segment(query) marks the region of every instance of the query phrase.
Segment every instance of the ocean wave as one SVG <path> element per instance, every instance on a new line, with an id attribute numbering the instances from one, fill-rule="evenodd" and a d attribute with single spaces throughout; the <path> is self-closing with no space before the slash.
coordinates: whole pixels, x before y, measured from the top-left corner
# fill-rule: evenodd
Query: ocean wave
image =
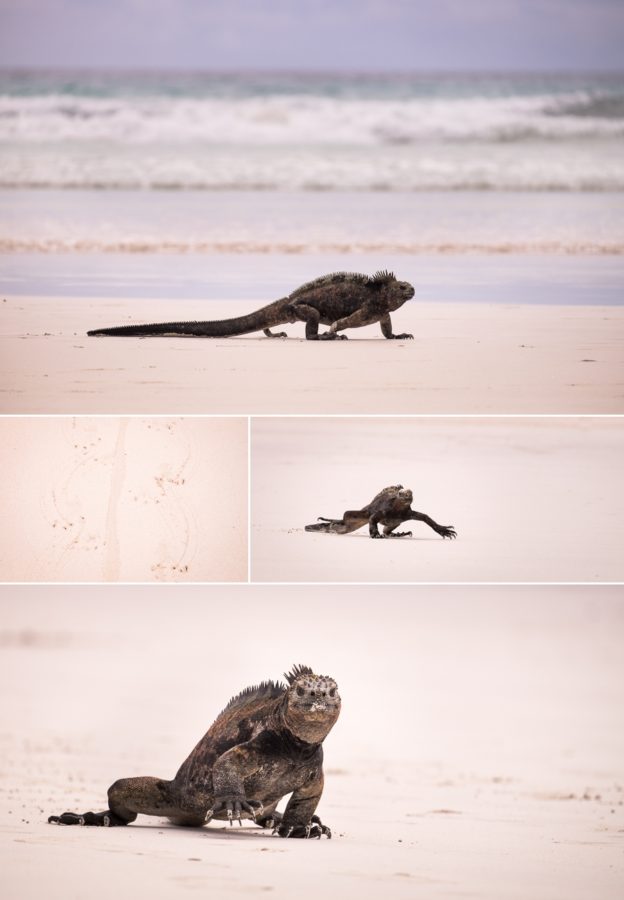
<path id="1" fill-rule="evenodd" d="M 520 240 L 497 241 L 493 240 L 406 241 L 336 241 L 240 240 L 218 241 L 213 240 L 131 239 L 112 240 L 75 238 L 22 238 L 0 237 L 0 253 L 57 253 L 200 254 L 310 254 L 321 253 L 356 254 L 385 253 L 415 255 L 476 254 L 518 254 L 605 255 L 624 255 L 624 241 L 547 240 L 524 241 Z"/>
<path id="2" fill-rule="evenodd" d="M 34 157 L 0 155 L 0 189 L 193 192 L 343 192 L 411 193 L 445 191 L 516 192 L 624 192 L 624 159 L 606 159 L 588 154 L 550 157 L 526 154 L 512 158 L 506 153 L 497 158 L 482 154 L 460 159 L 441 150 L 437 153 L 412 159 L 394 153 L 366 155 L 351 154 L 332 158 L 310 154 L 290 157 L 276 154 L 269 160 L 262 158 L 238 159 L 227 154 L 201 159 L 189 156 L 174 158 L 153 156 L 148 159 L 109 157 L 99 155 L 73 158 L 65 154 Z"/>
<path id="3" fill-rule="evenodd" d="M 354 145 L 417 144 L 430 141 L 499 143 L 538 140 L 562 142 L 595 138 L 609 139 L 624 136 L 623 96 L 580 91 L 567 94 L 501 97 L 411 97 L 400 99 L 357 99 L 304 95 L 273 95 L 236 98 L 208 97 L 201 98 L 160 96 L 116 97 L 69 96 L 64 93 L 28 96 L 0 95 L 0 141 L 26 144 L 60 142 L 68 144 L 94 141 L 146 145 L 199 143 L 203 144 L 278 145 Z"/>

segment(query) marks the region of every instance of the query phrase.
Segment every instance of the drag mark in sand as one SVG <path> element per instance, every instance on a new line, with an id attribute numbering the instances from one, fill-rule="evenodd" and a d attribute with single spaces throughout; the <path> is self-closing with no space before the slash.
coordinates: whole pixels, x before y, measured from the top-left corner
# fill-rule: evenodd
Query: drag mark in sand
<path id="1" fill-rule="evenodd" d="M 120 563 L 120 551 L 117 527 L 117 511 L 125 475 L 125 452 L 124 448 L 127 425 L 127 420 L 122 418 L 119 422 L 115 446 L 109 498 L 105 527 L 105 540 L 106 552 L 103 563 L 103 580 L 108 581 L 115 581 L 119 579 Z"/>

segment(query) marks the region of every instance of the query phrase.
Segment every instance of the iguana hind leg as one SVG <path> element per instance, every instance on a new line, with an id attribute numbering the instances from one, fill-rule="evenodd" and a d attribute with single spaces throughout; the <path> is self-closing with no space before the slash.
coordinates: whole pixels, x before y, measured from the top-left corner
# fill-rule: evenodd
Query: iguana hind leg
<path id="1" fill-rule="evenodd" d="M 305 322 L 305 332 L 306 340 L 324 340 L 347 339 L 347 335 L 342 335 L 336 334 L 330 331 L 320 334 L 318 330 L 320 321 L 320 315 L 317 309 L 304 303 L 294 303 L 292 307 L 295 316 L 301 321 Z"/>
<path id="2" fill-rule="evenodd" d="M 199 810 L 183 809 L 176 799 L 172 783 L 161 779 L 147 776 L 117 780 L 108 790 L 109 809 L 99 813 L 88 812 L 81 815 L 67 812 L 59 816 L 50 816 L 48 822 L 66 825 L 76 825 L 113 826 L 126 825 L 135 820 L 138 814 L 166 817 L 171 819 L 178 824 L 201 825 L 205 822 L 205 813 Z"/>
<path id="3" fill-rule="evenodd" d="M 288 336 L 286 332 L 280 332 L 276 333 L 271 331 L 269 327 L 262 330 L 266 337 L 273 338 L 287 338 Z"/>
<path id="4" fill-rule="evenodd" d="M 319 521 L 311 525 L 304 526 L 306 531 L 313 531 L 326 533 L 345 534 L 350 533 L 360 528 L 368 521 L 367 517 L 363 515 L 361 511 L 346 511 L 341 519 L 328 519 L 323 517 L 319 517 Z"/>

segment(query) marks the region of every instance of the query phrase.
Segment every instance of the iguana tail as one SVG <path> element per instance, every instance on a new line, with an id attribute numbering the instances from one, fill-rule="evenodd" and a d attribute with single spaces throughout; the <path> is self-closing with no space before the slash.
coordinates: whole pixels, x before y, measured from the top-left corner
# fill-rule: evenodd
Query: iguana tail
<path id="1" fill-rule="evenodd" d="M 284 308 L 285 301 L 279 300 L 244 316 L 224 320 L 173 322 L 138 325 L 129 325 L 91 330 L 86 333 L 90 336 L 143 336 L 166 335 L 186 335 L 208 337 L 223 337 L 241 335 L 268 328 L 290 321 L 288 314 Z"/>
<path id="2" fill-rule="evenodd" d="M 318 522 L 305 526 L 305 531 L 312 532 L 335 533 L 337 528 L 341 529 L 344 525 L 343 520 L 336 520 L 323 517 L 319 517 Z"/>

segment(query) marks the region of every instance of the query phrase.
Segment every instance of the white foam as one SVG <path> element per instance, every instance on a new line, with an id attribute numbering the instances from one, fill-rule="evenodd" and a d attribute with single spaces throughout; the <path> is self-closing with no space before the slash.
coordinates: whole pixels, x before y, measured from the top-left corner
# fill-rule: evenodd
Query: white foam
<path id="1" fill-rule="evenodd" d="M 0 140 L 26 142 L 74 141 L 106 141 L 147 144 L 202 142 L 214 144 L 313 144 L 374 145 L 446 141 L 512 142 L 536 138 L 557 141 L 596 137 L 621 137 L 624 133 L 624 119 L 591 116 L 591 98 L 585 91 L 560 95 L 547 94 L 530 97 L 502 97 L 375 99 L 350 99 L 304 95 L 276 95 L 237 98 L 107 97 L 86 97 L 57 94 L 34 96 L 0 96 Z M 582 109 L 583 115 L 566 114 L 567 109 L 573 110 Z"/>

